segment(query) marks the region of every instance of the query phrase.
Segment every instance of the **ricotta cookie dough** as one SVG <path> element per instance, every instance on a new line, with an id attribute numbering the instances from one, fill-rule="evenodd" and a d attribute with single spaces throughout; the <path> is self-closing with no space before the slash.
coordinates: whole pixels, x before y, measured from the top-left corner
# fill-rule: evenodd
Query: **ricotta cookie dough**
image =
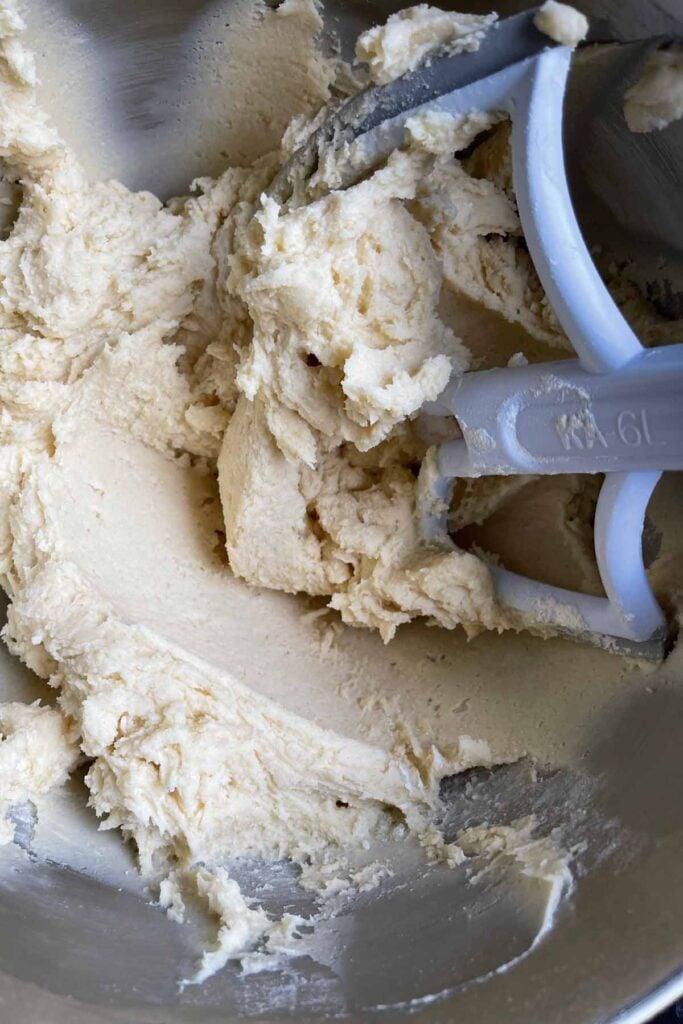
<path id="1" fill-rule="evenodd" d="M 14 827 L 6 813 L 15 805 L 28 800 L 34 800 L 65 781 L 79 759 L 80 752 L 76 734 L 59 711 L 36 702 L 30 705 L 13 702 L 0 705 L 0 843 L 10 842 L 14 835 Z"/>
<path id="2" fill-rule="evenodd" d="M 511 184 L 507 125 L 475 113 L 457 122 L 429 115 L 411 122 L 405 147 L 362 184 L 287 214 L 259 196 L 328 102 L 340 68 L 310 45 L 322 22 L 308 0 L 288 0 L 273 11 L 254 2 L 254 29 L 277 39 L 279 18 L 302 18 L 302 59 L 315 51 L 308 116 L 294 119 L 277 151 L 193 183 L 189 195 L 167 203 L 112 181 L 92 182 L 36 102 L 33 61 L 23 44 L 19 9 L 0 1 L 0 153 L 7 181 L 22 190 L 18 212 L 0 244 L 0 579 L 11 601 L 4 636 L 9 648 L 55 690 L 57 705 L 0 711 L 0 809 L 59 782 L 82 756 L 91 803 L 106 828 L 118 828 L 137 848 L 141 868 L 171 916 L 180 921 L 186 894 L 198 895 L 219 921 L 215 945 L 205 954 L 195 981 L 244 954 L 296 952 L 299 918 L 273 919 L 240 892 L 227 864 L 234 857 L 292 858 L 302 867 L 302 884 L 321 893 L 381 878 L 381 868 L 344 868 L 344 855 L 411 834 L 449 864 L 487 848 L 487 835 L 469 835 L 467 848 L 444 843 L 434 825 L 441 778 L 464 769 L 512 760 L 530 749 L 549 760 L 558 730 L 540 733 L 525 701 L 507 700 L 496 731 L 486 713 L 459 707 L 449 695 L 456 671 L 505 692 L 544 694 L 545 668 L 521 645 L 513 659 L 460 646 L 442 665 L 433 654 L 435 631 L 421 628 L 381 649 L 411 619 L 475 634 L 509 629 L 477 544 L 559 584 L 596 588 L 590 533 L 596 482 L 578 477 L 472 481 L 458 488 L 450 526 L 472 549 L 443 555 L 421 548 L 414 525 L 417 471 L 427 449 L 413 416 L 456 372 L 567 353 L 568 347 L 525 252 Z M 358 49 L 378 82 L 412 66 L 435 46 L 474 49 L 493 21 L 421 6 L 362 36 Z M 528 822 L 518 833 L 491 833 L 491 850 L 542 850 L 549 892 L 567 884 L 566 859 L 537 848 Z M 553 697 L 565 751 L 583 728 L 582 703 L 570 691 Z M 619 297 L 654 342 L 673 329 L 631 293 Z M 589 653 L 571 651 L 578 689 L 595 690 Z M 660 595 L 675 605 L 670 549 L 654 575 Z M 4 759 L 25 750 L 20 788 L 5 788 Z M 33 749 L 52 750 L 49 773 Z M 549 640 L 548 657 L 561 658 L 563 646 Z M 611 684 L 623 685 L 616 669 L 604 668 Z M 456 158 L 485 129 L 485 141 Z"/>
<path id="3" fill-rule="evenodd" d="M 372 79 L 376 84 L 384 84 L 415 68 L 437 48 L 452 54 L 476 50 L 486 32 L 497 19 L 497 14 L 475 15 L 443 10 L 425 4 L 420 4 L 397 12 L 389 17 L 386 24 L 374 27 L 361 35 L 356 46 L 356 58 L 367 65 Z"/>
<path id="4" fill-rule="evenodd" d="M 673 122 L 683 117 L 683 46 L 672 46 L 667 49 L 655 51 L 647 60 L 638 80 L 627 92 L 624 99 L 624 113 L 629 129 L 634 132 L 647 132 L 664 129 Z"/>
<path id="5" fill-rule="evenodd" d="M 545 0 L 535 17 L 534 22 L 538 29 L 555 41 L 569 47 L 576 47 L 587 35 L 589 26 L 587 17 L 569 5 L 552 0 Z"/>

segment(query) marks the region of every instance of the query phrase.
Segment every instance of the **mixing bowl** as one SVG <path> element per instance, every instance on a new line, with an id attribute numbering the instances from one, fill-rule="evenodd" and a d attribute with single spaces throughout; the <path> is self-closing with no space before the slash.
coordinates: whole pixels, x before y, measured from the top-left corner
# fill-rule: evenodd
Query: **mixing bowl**
<path id="1" fill-rule="evenodd" d="M 315 958 L 301 956 L 285 969 L 244 976 L 231 965 L 200 987 L 179 988 L 207 934 L 200 914 L 181 927 L 151 905 L 128 852 L 114 833 L 98 833 L 82 782 L 75 778 L 33 821 L 30 807 L 18 809 L 17 843 L 0 850 L 0 1020 L 20 1024 L 144 1024 L 215 1024 L 247 1019 L 285 1022 L 341 1016 L 356 1022 L 410 1015 L 421 1022 L 471 1024 L 505 1019 L 509 1024 L 643 1021 L 683 991 L 683 821 L 680 811 L 683 771 L 677 727 L 683 708 L 681 650 L 649 675 L 603 654 L 527 638 L 484 637 L 467 646 L 462 637 L 418 626 L 408 628 L 390 648 L 357 633 L 352 656 L 402 681 L 423 658 L 475 700 L 529 704 L 529 715 L 538 714 L 534 696 L 543 688 L 569 707 L 575 678 L 583 678 L 580 698 L 589 709 L 566 727 L 571 757 L 537 770 L 526 760 L 490 772 L 476 770 L 443 782 L 446 819 L 454 829 L 489 820 L 508 822 L 533 812 L 546 829 L 562 826 L 564 843 L 575 846 L 575 886 L 550 923 L 554 894 L 521 872 L 491 871 L 473 879 L 470 872 L 429 866 L 409 844 L 394 864 L 394 877 L 318 929 Z M 220 125 L 227 108 L 179 102 L 180 79 L 208 71 L 208 82 L 220 79 L 220 47 L 206 44 L 206 26 L 229 33 L 232 0 L 32 0 L 28 36 L 44 60 L 43 100 L 67 138 L 82 151 L 93 173 L 119 176 L 131 187 L 151 184 L 163 198 L 182 191 L 196 174 L 219 171 L 225 160 Z M 567 139 L 570 169 L 585 231 L 592 241 L 606 240 L 637 258 L 642 278 L 650 280 L 653 260 L 665 251 L 676 269 L 675 235 L 656 175 L 669 175 L 682 140 L 680 124 L 634 147 L 626 163 L 601 134 L 605 92 L 577 78 L 570 98 Z M 597 39 L 624 39 L 681 29 L 679 0 L 582 0 Z M 289 866 L 242 863 L 233 867 L 245 890 L 257 895 L 269 909 L 311 909 Z M 326 28 L 347 46 L 359 31 L 404 5 L 384 0 L 336 0 L 325 7 Z M 1 649 L 0 694 L 11 699 L 44 696 L 44 687 Z M 589 708 L 591 675 L 603 672 L 623 676 L 623 693 Z M 505 660 L 520 662 L 529 669 L 518 693 L 505 689 Z M 528 6 L 512 0 L 497 5 L 501 16 Z M 95 74 L 101 85 L 97 96 L 81 87 Z M 460 9 L 484 12 L 489 4 L 462 2 Z M 563 677 L 561 665 L 572 661 L 572 680 Z"/>

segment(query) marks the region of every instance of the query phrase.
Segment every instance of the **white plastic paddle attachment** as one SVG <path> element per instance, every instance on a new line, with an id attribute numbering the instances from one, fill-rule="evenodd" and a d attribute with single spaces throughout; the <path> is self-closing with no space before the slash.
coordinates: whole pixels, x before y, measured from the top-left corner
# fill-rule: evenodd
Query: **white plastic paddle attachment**
<path id="1" fill-rule="evenodd" d="M 486 103 L 486 82 L 477 82 L 476 110 L 505 109 L 511 116 L 514 185 L 526 243 L 545 292 L 579 359 L 468 374 L 453 381 L 427 413 L 455 415 L 464 437 L 441 446 L 437 452 L 437 477 L 430 481 L 431 494 L 423 504 L 422 527 L 427 542 L 440 547 L 453 546 L 447 531 L 447 511 L 454 478 L 521 473 L 604 472 L 607 476 L 600 495 L 595 522 L 595 553 L 606 597 L 600 598 L 543 584 L 490 564 L 500 601 L 533 621 L 600 642 L 620 652 L 661 658 L 667 622 L 652 593 L 643 562 L 642 539 L 645 511 L 662 469 L 683 469 L 683 344 L 646 352 L 614 303 L 589 254 L 575 216 L 565 174 L 562 135 L 562 108 L 572 51 L 559 46 L 524 61 L 506 74 L 507 95 L 500 97 L 501 73 L 491 83 L 490 103 Z M 440 98 L 438 107 L 449 110 L 449 97 Z M 462 108 L 464 88 L 456 99 Z"/>

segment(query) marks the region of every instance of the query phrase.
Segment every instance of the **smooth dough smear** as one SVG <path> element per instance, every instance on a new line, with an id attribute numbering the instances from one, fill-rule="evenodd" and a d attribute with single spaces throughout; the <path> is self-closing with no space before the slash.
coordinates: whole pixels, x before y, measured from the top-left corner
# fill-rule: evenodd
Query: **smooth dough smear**
<path id="1" fill-rule="evenodd" d="M 458 372 L 567 353 L 568 345 L 538 282 L 523 242 L 511 181 L 507 124 L 497 116 L 425 116 L 410 123 L 405 147 L 363 183 L 287 214 L 260 196 L 286 159 L 354 77 L 312 45 L 323 23 L 310 0 L 286 0 L 274 10 L 252 3 L 253 28 L 275 38 L 284 19 L 300 19 L 301 60 L 309 60 L 307 115 L 298 108 L 278 150 L 193 184 L 189 195 L 167 203 L 112 181 L 92 182 L 36 101 L 34 64 L 22 41 L 23 21 L 12 0 L 0 0 L 0 155 L 8 195 L 21 200 L 0 244 L 0 578 L 10 600 L 5 642 L 56 694 L 56 705 L 0 708 L 0 812 L 61 782 L 79 759 L 86 762 L 90 801 L 105 828 L 119 828 L 138 848 L 141 870 L 159 886 L 160 902 L 181 919 L 184 892 L 197 893 L 221 921 L 215 947 L 206 952 L 195 981 L 251 950 L 296 950 L 297 917 L 275 921 L 243 895 L 225 865 L 231 856 L 290 857 L 302 865 L 302 883 L 322 890 L 344 851 L 412 833 L 435 855 L 456 864 L 466 853 L 446 845 L 434 825 L 440 779 L 463 769 L 513 759 L 529 748 L 523 707 L 516 739 L 465 732 L 447 688 L 458 664 L 475 680 L 477 658 L 464 650 L 441 668 L 430 654 L 434 630 L 379 650 L 371 630 L 387 641 L 413 619 L 474 635 L 510 628 L 477 549 L 494 550 L 516 567 L 558 583 L 597 589 L 590 528 L 597 484 L 582 477 L 475 481 L 459 486 L 451 513 L 452 532 L 470 549 L 443 554 L 422 547 L 415 526 L 417 472 L 427 450 L 414 416 Z M 495 17 L 448 14 L 421 4 L 360 37 L 357 52 L 372 80 L 387 81 L 444 44 L 454 53 L 476 48 Z M 622 304 L 649 343 L 673 340 L 677 326 L 660 319 L 637 294 L 615 281 Z M 677 558 L 668 550 L 655 578 L 662 599 L 676 605 Z M 528 680 L 543 680 L 538 660 L 522 654 Z M 486 670 L 504 684 L 508 671 L 497 654 Z M 11 839 L 11 822 L 0 821 L 0 839 Z M 523 849 L 534 851 L 525 825 Z"/>

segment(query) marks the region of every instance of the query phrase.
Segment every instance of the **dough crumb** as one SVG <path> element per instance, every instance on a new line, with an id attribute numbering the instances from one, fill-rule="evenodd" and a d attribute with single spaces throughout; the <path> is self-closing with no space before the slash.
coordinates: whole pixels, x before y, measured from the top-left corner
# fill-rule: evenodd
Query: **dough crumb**
<path id="1" fill-rule="evenodd" d="M 546 0 L 539 10 L 534 19 L 534 23 L 538 30 L 550 37 L 554 41 L 573 48 L 586 38 L 589 26 L 588 20 L 584 14 L 569 5 L 561 3 L 556 0 Z"/>

